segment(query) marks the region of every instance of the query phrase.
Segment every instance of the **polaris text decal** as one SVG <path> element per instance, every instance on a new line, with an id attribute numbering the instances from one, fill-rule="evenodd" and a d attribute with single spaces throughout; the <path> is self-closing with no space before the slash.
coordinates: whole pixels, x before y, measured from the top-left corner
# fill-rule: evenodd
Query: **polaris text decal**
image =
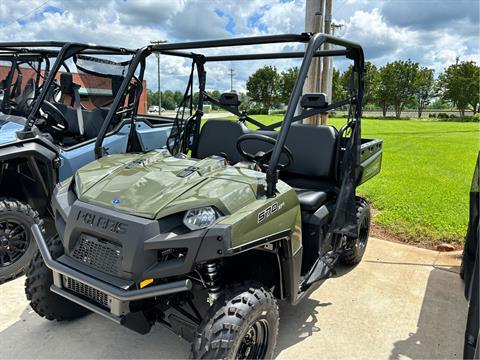
<path id="1" fill-rule="evenodd" d="M 113 233 L 120 234 L 125 234 L 127 231 L 128 225 L 124 223 L 114 220 L 102 216 L 79 210 L 77 217 L 77 221 L 80 220 L 85 224 L 105 230 Z"/>
<path id="2" fill-rule="evenodd" d="M 261 211 L 258 215 L 257 222 L 259 223 L 263 221 L 271 215 L 278 211 L 279 210 L 284 206 L 284 203 L 281 203 L 280 205 L 276 202 L 274 203 L 265 209 Z"/>

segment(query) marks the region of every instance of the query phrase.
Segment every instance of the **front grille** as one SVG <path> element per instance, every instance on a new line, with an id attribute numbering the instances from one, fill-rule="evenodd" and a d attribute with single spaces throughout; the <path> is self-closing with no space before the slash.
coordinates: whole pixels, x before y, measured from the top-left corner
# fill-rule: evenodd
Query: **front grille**
<path id="1" fill-rule="evenodd" d="M 98 239 L 88 235 L 83 234 L 77 243 L 71 255 L 72 257 L 89 265 L 90 266 L 108 274 L 117 275 L 119 271 L 121 262 L 121 248 L 120 246 L 108 241 Z"/>
<path id="2" fill-rule="evenodd" d="M 107 308 L 109 307 L 108 295 L 101 291 L 95 289 L 87 285 L 77 281 L 69 277 L 64 275 L 63 278 L 63 286 L 71 291 L 72 291 L 89 299 L 94 301 L 99 304 Z"/>

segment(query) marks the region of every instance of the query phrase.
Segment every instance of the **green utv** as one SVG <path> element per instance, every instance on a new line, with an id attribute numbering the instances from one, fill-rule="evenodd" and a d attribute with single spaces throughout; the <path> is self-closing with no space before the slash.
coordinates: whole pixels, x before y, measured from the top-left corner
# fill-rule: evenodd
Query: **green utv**
<path id="1" fill-rule="evenodd" d="M 52 200 L 58 236 L 46 240 L 36 225 L 31 228 L 40 249 L 27 272 L 26 293 L 33 309 L 47 319 L 68 320 L 93 312 L 143 334 L 157 321 L 193 342 L 191 355 L 195 358 L 270 358 L 274 355 L 279 323 L 278 299 L 296 304 L 318 287 L 322 281 L 332 275 L 338 261 L 355 266 L 363 257 L 369 236 L 370 210 L 366 201 L 354 195 L 356 187 L 380 172 L 383 142 L 360 138 L 364 77 L 364 60 L 362 48 L 354 43 L 322 34 L 300 34 L 256 37 L 147 46 L 138 52 L 125 78 L 124 87 L 138 65 L 144 64 L 146 57 L 154 53 L 192 60 L 192 66 L 183 102 L 178 111 L 166 149 L 141 153 L 132 145 L 128 154 L 103 156 L 102 138 L 107 126 L 105 122 L 96 143 L 97 160 L 76 172 L 75 176 L 57 186 Z M 235 93 L 226 93 L 216 100 L 206 92 L 206 66 L 211 62 L 301 58 L 301 64 L 283 121 L 266 126 L 239 110 L 239 99 Z M 301 94 L 313 57 L 340 56 L 354 61 L 349 98 L 329 104 L 322 93 Z M 306 45 L 305 52 L 260 53 L 220 55 L 198 54 L 193 49 L 262 45 L 277 43 L 298 43 Z M 350 110 L 346 125 L 338 131 L 334 127 L 301 124 L 302 120 L 345 106 Z M 207 120 L 201 127 L 205 101 L 238 116 L 238 120 Z M 193 104 L 195 79 L 198 84 L 198 102 Z M 338 45 L 333 49 L 319 50 L 324 43 Z"/>

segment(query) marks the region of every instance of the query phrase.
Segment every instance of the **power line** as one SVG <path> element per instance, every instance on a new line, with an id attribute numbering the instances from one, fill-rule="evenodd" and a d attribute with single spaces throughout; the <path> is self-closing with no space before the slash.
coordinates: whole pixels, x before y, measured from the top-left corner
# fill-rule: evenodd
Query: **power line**
<path id="1" fill-rule="evenodd" d="M 47 3 L 51 1 L 52 0 L 46 0 L 38 6 L 26 14 L 19 17 L 9 23 L 6 24 L 1 27 L 6 27 L 11 25 L 19 21 L 20 20 L 25 18 L 29 16 L 37 11 L 47 4 Z"/>
<path id="2" fill-rule="evenodd" d="M 158 105 L 159 107 L 158 114 L 161 115 L 162 109 L 162 102 L 161 93 L 160 78 L 161 74 L 160 67 L 160 52 L 156 52 L 157 62 L 157 83 L 158 95 L 157 93 L 158 99 Z M 156 45 L 162 44 L 168 42 L 165 40 L 158 40 L 156 41 L 152 41 L 149 43 Z"/>

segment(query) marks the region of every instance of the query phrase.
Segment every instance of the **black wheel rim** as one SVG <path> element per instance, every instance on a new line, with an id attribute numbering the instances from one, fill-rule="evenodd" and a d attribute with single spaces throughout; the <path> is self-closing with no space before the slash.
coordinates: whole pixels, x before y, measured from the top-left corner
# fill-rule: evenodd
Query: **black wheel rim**
<path id="1" fill-rule="evenodd" d="M 253 323 L 249 328 L 245 334 L 239 347 L 236 358 L 239 359 L 261 359 L 265 358 L 268 349 L 269 337 L 269 328 L 268 323 L 266 319 L 260 319 Z"/>
<path id="2" fill-rule="evenodd" d="M 18 261 L 24 254 L 27 250 L 30 240 L 29 234 L 26 230 L 26 227 L 20 221 L 13 219 L 0 219 L 0 267 L 4 267 L 9 266 Z"/>
<path id="3" fill-rule="evenodd" d="M 364 217 L 361 222 L 359 230 L 358 247 L 362 250 L 365 248 L 368 240 L 369 226 L 369 221 L 368 217 Z"/>

